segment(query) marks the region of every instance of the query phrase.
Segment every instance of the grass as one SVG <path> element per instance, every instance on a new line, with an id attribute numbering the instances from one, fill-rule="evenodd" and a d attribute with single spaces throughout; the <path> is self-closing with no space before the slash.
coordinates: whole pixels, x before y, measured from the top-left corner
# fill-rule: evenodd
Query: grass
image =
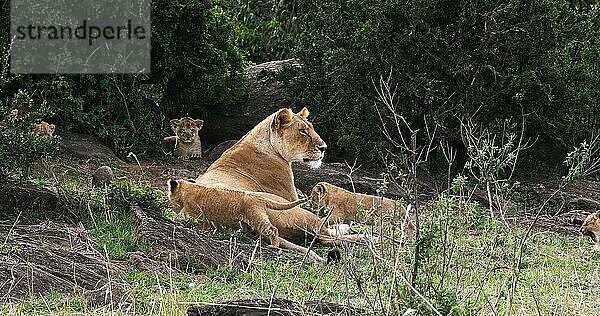
<path id="1" fill-rule="evenodd" d="M 347 248 L 345 259 L 340 265 L 315 265 L 310 263 L 300 267 L 296 260 L 256 264 L 247 273 L 225 267 L 217 270 L 204 270 L 201 274 L 176 276 L 141 273 L 130 273 L 119 277 L 132 286 L 132 310 L 134 314 L 161 315 L 184 315 L 188 304 L 215 303 L 231 299 L 280 297 L 300 301 L 319 299 L 342 303 L 348 302 L 368 309 L 372 305 L 368 303 L 381 300 L 378 315 L 394 304 L 400 312 L 421 304 L 418 300 L 412 306 L 406 297 L 398 299 L 389 297 L 402 293 L 403 285 L 392 280 L 394 273 L 381 262 L 374 262 L 373 257 L 364 246 L 354 245 Z M 597 299 L 597 290 L 600 286 L 599 254 L 590 252 L 590 242 L 586 239 L 560 235 L 550 232 L 537 232 L 530 241 L 525 252 L 522 269 L 517 272 L 518 281 L 510 314 L 517 315 L 578 315 L 594 315 L 600 311 L 600 303 Z M 511 269 L 514 239 L 502 233 L 506 228 L 500 222 L 490 222 L 486 229 L 459 231 L 452 239 L 455 244 L 454 254 L 443 281 L 438 256 L 432 256 L 432 261 L 423 266 L 432 270 L 423 271 L 423 276 L 434 284 L 433 288 L 444 288 L 455 304 L 451 307 L 454 315 L 506 315 L 507 299 L 513 273 Z M 90 307 L 76 296 L 57 296 L 44 299 L 9 304 L 2 307 L 1 315 L 28 315 L 34 311 L 36 315 L 44 314 L 63 315 L 84 315 L 111 314 L 110 309 Z M 410 266 L 410 262 L 399 262 L 396 272 L 405 272 Z M 525 230 L 515 227 L 515 236 L 522 236 Z M 437 297 L 436 291 L 430 291 L 429 299 Z M 425 309 L 421 309 L 421 315 L 431 314 Z M 443 308 L 444 303 L 437 302 L 438 308 Z"/>
<path id="2" fill-rule="evenodd" d="M 600 315 L 600 301 L 596 298 L 600 287 L 600 254 L 592 252 L 590 239 L 547 231 L 534 231 L 525 245 L 520 267 L 516 267 L 520 243 L 527 228 L 489 219 L 484 207 L 449 196 L 441 196 L 425 205 L 421 223 L 424 240 L 418 244 L 421 250 L 418 278 L 414 284 L 421 294 L 444 315 Z M 411 279 L 415 243 L 404 237 L 392 224 L 379 227 L 362 227 L 363 231 L 373 235 L 371 242 L 343 246 L 343 261 L 336 265 L 305 263 L 283 257 L 277 262 L 256 262 L 246 271 L 237 271 L 230 267 L 215 269 L 191 269 L 191 273 L 180 275 L 167 275 L 144 272 L 129 272 L 113 277 L 132 286 L 132 301 L 127 311 L 89 305 L 81 295 L 82 289 L 75 288 L 71 295 L 54 294 L 44 297 L 6 304 L 0 307 L 0 315 L 183 315 L 190 304 L 218 303 L 226 300 L 277 297 L 298 301 L 323 300 L 361 307 L 377 315 L 401 315 L 414 308 L 417 315 L 435 315 L 429 305 L 411 293 L 402 278 Z M 146 250 L 152 246 L 139 243 L 124 210 L 134 204 L 160 211 L 176 221 L 182 220 L 165 209 L 163 192 L 144 184 L 118 183 L 107 190 L 83 193 L 88 182 L 70 168 L 58 166 L 54 169 L 79 178 L 63 184 L 63 188 L 90 200 L 94 215 L 84 223 L 91 233 L 98 249 L 113 259 L 121 259 L 131 250 Z M 236 232 L 221 231 L 215 237 L 222 239 L 233 237 L 249 242 L 255 238 Z M 182 223 L 193 227 L 193 222 Z M 512 292 L 513 277 L 516 281 Z"/>

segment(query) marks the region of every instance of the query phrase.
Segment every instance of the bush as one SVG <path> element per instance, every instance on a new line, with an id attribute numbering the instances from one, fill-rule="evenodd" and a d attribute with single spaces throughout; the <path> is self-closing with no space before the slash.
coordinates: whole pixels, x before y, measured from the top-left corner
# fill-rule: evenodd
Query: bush
<path id="1" fill-rule="evenodd" d="M 9 104 L 3 104 L 3 100 L 11 100 L 12 108 L 27 108 L 32 101 L 31 95 L 25 90 L 11 92 L 11 99 L 5 98 L 0 99 L 0 181 L 5 181 L 11 178 L 16 179 L 23 179 L 29 177 L 29 167 L 34 162 L 51 156 L 58 151 L 58 139 L 54 137 L 48 140 L 40 137 L 32 137 L 33 122 L 39 122 L 49 109 L 43 108 L 18 118 L 11 114 Z M 9 54 L 6 33 L 0 34 L 0 95 L 4 88 L 11 85 L 15 77 L 9 74 Z M 0 14 L 0 28 L 5 26 L 9 23 L 8 16 Z M 8 8 L 8 2 L 0 4 L 3 10 Z"/>
<path id="2" fill-rule="evenodd" d="M 40 112 L 36 112 L 19 119 L 12 116 L 6 107 L 0 104 L 0 180 L 6 180 L 10 178 L 23 179 L 29 177 L 29 168 L 31 164 L 43 158 L 48 158 L 57 153 L 58 149 L 58 139 L 56 136 L 49 139 L 48 140 L 42 137 L 37 137 L 30 135 L 33 129 L 32 124 L 39 120 Z M 22 91 L 18 95 L 18 99 L 28 99 L 28 95 Z"/>
<path id="3" fill-rule="evenodd" d="M 234 22 L 220 6 L 209 0 L 154 0 L 153 8 L 152 74 L 149 79 L 163 87 L 163 99 L 169 113 L 175 117 L 186 115 L 203 118 L 210 113 L 220 114 L 229 107 L 244 100 L 248 91 L 243 75 L 244 62 L 241 54 L 234 44 L 235 28 Z"/>
<path id="4" fill-rule="evenodd" d="M 170 132 L 166 118 L 179 117 L 186 115 L 203 118 L 212 113 L 216 117 L 232 106 L 244 100 L 247 94 L 247 87 L 243 74 L 244 59 L 234 44 L 234 22 L 220 6 L 212 0 L 153 0 L 152 5 L 152 73 L 148 75 L 13 75 L 8 73 L 8 63 L 0 82 L 0 99 L 11 101 L 18 90 L 32 91 L 33 108 L 44 107 L 49 109 L 49 119 L 65 130 L 97 135 L 121 156 L 127 155 L 129 151 L 155 156 L 161 154 L 161 138 Z M 9 2 L 3 2 L 0 14 L 0 28 L 7 31 L 0 36 L 0 52 L 8 51 L 9 41 L 10 9 Z"/>
<path id="5" fill-rule="evenodd" d="M 296 21 L 300 13 L 297 1 L 277 1 L 255 0 L 248 1 L 236 0 L 227 0 L 223 2 L 229 13 L 235 20 L 236 24 L 235 40 L 236 44 L 244 53 L 247 59 L 253 62 L 259 63 L 277 60 L 281 60 L 289 58 L 291 54 L 288 43 L 289 36 L 296 32 Z"/>
<path id="6" fill-rule="evenodd" d="M 295 53 L 304 66 L 303 72 L 291 87 L 293 94 L 312 108 L 324 124 L 320 131 L 350 153 L 369 158 L 376 157 L 378 148 L 385 144 L 375 107 L 377 96 L 372 82 L 392 70 L 394 81 L 399 83 L 396 93 L 399 110 L 416 127 L 423 126 L 422 117 L 428 113 L 446 128 L 444 137 L 457 138 L 455 115 L 471 115 L 476 113 L 479 120 L 513 117 L 522 113 L 529 114 L 533 130 L 554 138 L 579 139 L 590 131 L 589 125 L 598 126 L 600 117 L 599 97 L 600 71 L 597 66 L 600 53 L 598 9 L 593 9 L 588 13 L 576 13 L 563 1 L 495 1 L 478 3 L 449 1 L 335 1 L 321 2 L 306 0 L 300 2 L 302 14 L 295 39 Z"/>

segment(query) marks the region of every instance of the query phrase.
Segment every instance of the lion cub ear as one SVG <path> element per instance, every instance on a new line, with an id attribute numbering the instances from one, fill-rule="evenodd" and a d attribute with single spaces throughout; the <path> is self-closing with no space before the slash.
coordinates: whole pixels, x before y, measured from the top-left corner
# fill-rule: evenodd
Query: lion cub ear
<path id="1" fill-rule="evenodd" d="M 304 108 L 299 112 L 297 114 L 304 119 L 307 119 L 310 113 L 308 109 L 306 107 L 302 107 Z"/>
<path id="2" fill-rule="evenodd" d="M 286 108 L 279 110 L 276 114 L 274 119 L 272 123 L 272 128 L 276 131 L 278 131 L 285 127 L 286 127 L 292 123 L 293 119 L 293 113 L 289 108 Z"/>
<path id="3" fill-rule="evenodd" d="M 53 124 L 49 124 L 50 129 L 50 133 L 54 133 L 55 129 L 55 125 Z"/>
<path id="4" fill-rule="evenodd" d="M 170 121 L 171 129 L 174 131 L 172 132 L 176 132 L 177 127 L 179 126 L 181 122 L 180 119 L 171 119 Z"/>
<path id="5" fill-rule="evenodd" d="M 170 179 L 168 181 L 168 192 L 174 192 L 172 191 L 176 190 L 178 184 L 176 180 Z"/>
<path id="6" fill-rule="evenodd" d="M 194 122 L 199 130 L 202 129 L 204 121 L 200 119 L 195 119 Z"/>
<path id="7" fill-rule="evenodd" d="M 325 194 L 327 190 L 325 186 L 323 184 L 319 183 L 314 187 L 313 192 L 315 193 L 320 197 L 324 194 Z"/>

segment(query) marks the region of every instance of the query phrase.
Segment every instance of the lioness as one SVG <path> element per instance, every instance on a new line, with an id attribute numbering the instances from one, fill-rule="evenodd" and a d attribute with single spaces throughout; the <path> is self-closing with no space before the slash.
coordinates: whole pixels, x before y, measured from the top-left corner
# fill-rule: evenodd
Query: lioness
<path id="1" fill-rule="evenodd" d="M 40 136 L 44 138 L 44 139 L 48 139 L 52 137 L 55 130 L 55 126 L 54 124 L 50 124 L 42 121 L 42 122 L 34 124 L 35 128 L 32 132 L 32 136 Z"/>
<path id="2" fill-rule="evenodd" d="M 189 117 L 182 117 L 184 118 L 170 120 L 171 128 L 175 134 L 174 136 L 165 137 L 163 141 L 164 147 L 167 152 L 174 151 L 175 156 L 182 159 L 193 158 L 200 158 L 202 153 L 199 132 L 203 125 L 204 121 L 199 119 L 193 119 Z"/>
<path id="3" fill-rule="evenodd" d="M 315 168 L 319 167 L 323 158 L 326 144 L 315 131 L 312 125 L 307 119 L 309 112 L 306 108 L 295 114 L 289 108 L 284 108 L 269 116 L 261 122 L 221 155 L 208 169 L 205 173 L 198 177 L 197 183 L 208 186 L 222 187 L 246 191 L 264 192 L 274 194 L 282 199 L 277 201 L 295 201 L 298 197 L 294 183 L 291 163 L 296 162 L 303 163 Z"/>
<path id="4" fill-rule="evenodd" d="M 254 192 L 274 201 L 283 203 L 298 200 L 291 164 L 297 161 L 317 169 L 321 164 L 327 145 L 315 131 L 312 124 L 308 121 L 309 111 L 305 108 L 294 114 L 290 108 L 283 108 L 269 116 L 259 123 L 236 143 L 222 154 L 208 169 L 205 173 L 199 176 L 196 182 L 204 186 Z M 323 229 L 323 222 L 315 215 L 298 207 L 289 210 L 281 211 L 280 216 L 273 216 L 270 221 L 279 229 L 279 233 L 295 240 L 304 239 L 306 235 L 316 235 L 321 242 L 335 244 L 337 235 L 346 235 L 333 230 Z M 307 253 L 316 260 L 324 260 L 301 247 L 282 239 L 287 244 L 286 248 Z M 363 236 L 357 235 L 342 236 L 342 240 L 358 240 Z"/>
<path id="5" fill-rule="evenodd" d="M 181 213 L 194 218 L 203 218 L 219 226 L 236 226 L 240 221 L 246 223 L 253 230 L 270 240 L 272 246 L 279 247 L 280 245 L 278 228 L 272 224 L 267 213 L 277 210 L 287 210 L 307 201 L 307 199 L 301 199 L 293 202 L 279 203 L 249 192 L 218 188 L 206 187 L 183 180 L 172 180 L 168 180 L 168 198 L 176 213 Z"/>
<path id="6" fill-rule="evenodd" d="M 589 236 L 595 243 L 592 250 L 600 251 L 600 211 L 598 211 L 589 215 L 588 215 L 579 231 L 584 235 Z"/>
<path id="7" fill-rule="evenodd" d="M 354 193 L 326 182 L 320 182 L 313 187 L 311 194 L 311 206 L 315 209 L 324 207 L 331 210 L 331 214 L 325 217 L 326 224 L 333 224 L 344 223 L 349 224 L 353 221 L 372 223 L 375 216 L 379 216 L 385 211 L 390 211 L 397 212 L 396 217 L 404 218 L 407 223 L 407 233 L 412 234 L 414 229 L 407 209 L 401 206 L 395 201 L 387 198 L 364 194 Z M 357 214 L 365 214 L 364 218 L 360 218 Z M 365 212 L 358 212 L 361 210 Z"/>

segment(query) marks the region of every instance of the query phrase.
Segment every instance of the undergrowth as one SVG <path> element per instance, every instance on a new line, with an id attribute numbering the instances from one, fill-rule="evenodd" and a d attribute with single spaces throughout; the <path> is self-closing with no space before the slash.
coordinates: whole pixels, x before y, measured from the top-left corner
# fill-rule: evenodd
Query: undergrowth
<path id="1" fill-rule="evenodd" d="M 167 209 L 163 192 L 146 184 L 139 185 L 129 182 L 113 182 L 108 187 L 102 188 L 92 193 L 89 203 L 82 212 L 84 225 L 89 228 L 98 249 L 101 253 L 105 254 L 111 259 L 124 259 L 126 254 L 136 250 L 147 251 L 149 246 L 139 242 L 137 236 L 130 213 L 131 209 L 137 206 L 149 213 L 161 214 Z"/>

